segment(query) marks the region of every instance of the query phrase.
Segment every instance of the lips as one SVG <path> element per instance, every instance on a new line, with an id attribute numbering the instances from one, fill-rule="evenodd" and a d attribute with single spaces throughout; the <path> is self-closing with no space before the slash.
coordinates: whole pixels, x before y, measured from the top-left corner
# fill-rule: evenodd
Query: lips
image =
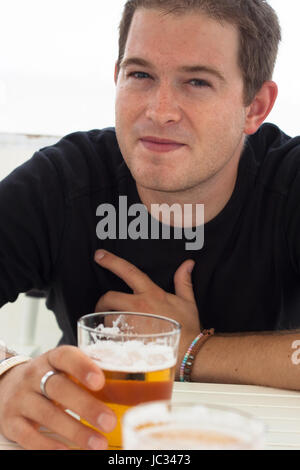
<path id="1" fill-rule="evenodd" d="M 140 140 L 142 144 L 146 149 L 156 152 L 163 153 L 173 151 L 183 147 L 186 144 L 184 144 L 174 141 L 167 139 L 160 138 L 149 136 L 147 136 L 140 139 Z"/>

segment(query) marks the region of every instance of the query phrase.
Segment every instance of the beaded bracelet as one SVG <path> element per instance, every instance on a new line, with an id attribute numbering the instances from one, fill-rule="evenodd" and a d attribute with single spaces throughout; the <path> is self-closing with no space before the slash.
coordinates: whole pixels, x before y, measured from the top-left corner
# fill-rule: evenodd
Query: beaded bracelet
<path id="1" fill-rule="evenodd" d="M 184 357 L 180 367 L 180 382 L 191 382 L 191 373 L 194 360 L 201 347 L 207 339 L 214 334 L 214 328 L 209 330 L 203 330 L 193 341 L 189 347 Z"/>

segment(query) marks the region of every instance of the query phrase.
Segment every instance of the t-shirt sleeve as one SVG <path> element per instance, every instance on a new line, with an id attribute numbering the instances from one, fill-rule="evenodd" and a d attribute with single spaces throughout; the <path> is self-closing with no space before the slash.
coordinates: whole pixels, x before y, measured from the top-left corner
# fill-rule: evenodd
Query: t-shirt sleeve
<path id="1" fill-rule="evenodd" d="M 64 228 L 65 212 L 65 205 L 62 181 L 55 165 L 46 151 L 39 151 L 29 160 L 15 170 L 0 182 L 0 307 L 9 302 L 14 302 L 19 294 L 34 289 L 44 290 L 51 285 L 59 255 Z"/>

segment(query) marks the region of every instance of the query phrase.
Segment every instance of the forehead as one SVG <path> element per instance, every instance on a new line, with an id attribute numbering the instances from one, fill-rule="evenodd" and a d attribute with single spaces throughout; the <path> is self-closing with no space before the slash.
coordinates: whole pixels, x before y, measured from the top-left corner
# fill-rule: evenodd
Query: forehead
<path id="1" fill-rule="evenodd" d="M 158 65 L 180 66 L 184 63 L 203 63 L 217 66 L 223 69 L 227 67 L 238 69 L 239 34 L 237 27 L 227 22 L 220 22 L 212 19 L 202 12 L 192 12 L 181 14 L 168 14 L 159 10 L 140 8 L 134 14 L 128 36 L 124 54 L 124 59 L 130 56 L 141 57 L 151 62 L 155 60 Z"/>

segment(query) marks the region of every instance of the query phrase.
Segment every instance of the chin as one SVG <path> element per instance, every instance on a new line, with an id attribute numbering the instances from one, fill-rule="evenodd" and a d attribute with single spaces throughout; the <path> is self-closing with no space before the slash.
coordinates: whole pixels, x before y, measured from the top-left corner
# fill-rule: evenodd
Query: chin
<path id="1" fill-rule="evenodd" d="M 160 192 L 173 193 L 180 192 L 186 189 L 183 185 L 178 182 L 159 181 L 153 181 L 149 178 L 141 179 L 136 179 L 136 183 L 141 187 L 146 190 L 156 191 Z"/>

